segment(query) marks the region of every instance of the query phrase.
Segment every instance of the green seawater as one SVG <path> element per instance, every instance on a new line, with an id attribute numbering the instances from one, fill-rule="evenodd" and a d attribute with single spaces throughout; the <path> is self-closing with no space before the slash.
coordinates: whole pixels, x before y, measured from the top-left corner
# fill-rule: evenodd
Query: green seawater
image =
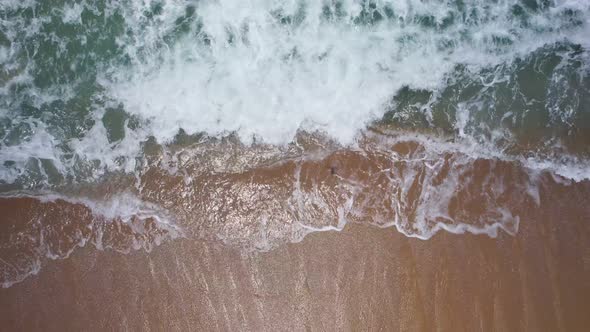
<path id="1" fill-rule="evenodd" d="M 355 109 L 378 116 L 366 119 L 366 127 L 375 124 L 393 129 L 424 132 L 495 149 L 509 156 L 529 156 L 561 163 L 590 159 L 590 92 L 588 36 L 589 5 L 581 1 L 563 5 L 560 0 L 486 1 L 468 0 L 410 1 L 404 6 L 394 1 L 253 1 L 250 8 L 235 8 L 236 4 L 228 1 L 91 1 L 41 0 L 37 1 L 4 1 L 0 6 L 0 183 L 3 188 L 49 188 L 66 184 L 93 181 L 109 172 L 134 172 L 140 163 L 146 141 L 153 140 L 164 145 L 174 141 L 176 135 L 158 136 L 170 115 L 176 133 L 219 135 L 219 130 L 193 124 L 218 112 L 220 129 L 244 130 L 251 122 L 239 120 L 260 117 L 259 112 L 276 112 L 273 122 L 259 121 L 261 128 L 284 124 L 304 127 L 306 122 L 319 123 L 329 136 L 335 136 L 329 124 L 308 114 L 303 122 L 279 106 L 303 100 L 331 105 L 340 88 L 326 86 L 317 94 L 306 90 L 302 77 L 319 80 L 325 68 L 336 68 L 324 75 L 339 75 L 353 87 L 343 98 L 360 99 L 375 92 L 366 86 L 391 88 Z M 259 84 L 233 85 L 238 78 L 232 57 L 243 60 L 243 66 L 262 78 Z M 178 85 L 177 108 L 154 106 L 154 93 Z M 248 94 L 259 86 L 276 106 L 261 110 L 249 106 Z M 122 98 L 114 92 L 141 84 L 155 88 L 132 98 Z M 328 106 L 324 112 L 335 112 L 332 118 L 347 117 L 356 111 Z M 225 87 L 231 107 L 210 96 Z M 418 54 L 424 57 L 415 70 L 407 67 Z M 282 92 L 268 77 L 277 76 L 284 84 Z M 191 102 L 201 102 L 194 109 L 180 114 L 178 107 L 190 108 Z M 152 110 L 146 113 L 140 106 L 144 96 Z M 264 130 L 253 129 L 254 134 L 271 141 Z M 430 62 L 435 73 L 419 69 Z M 225 125 L 224 119 L 236 119 L 237 126 Z M 168 67 L 175 75 L 165 76 Z M 188 76 L 179 78 L 185 67 Z M 291 95 L 308 97 L 290 100 Z M 210 80 L 218 83 L 208 90 Z"/>

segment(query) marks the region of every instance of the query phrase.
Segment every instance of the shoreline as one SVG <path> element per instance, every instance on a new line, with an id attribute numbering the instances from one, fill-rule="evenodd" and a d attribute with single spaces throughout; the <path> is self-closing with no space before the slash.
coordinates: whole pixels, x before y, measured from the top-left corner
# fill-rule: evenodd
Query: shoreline
<path id="1" fill-rule="evenodd" d="M 69 259 L 50 263 L 42 273 L 10 288 L 0 290 L 1 326 L 27 330 L 77 328 L 92 330 L 128 328 L 235 330 L 357 330 L 363 326 L 378 330 L 431 330 L 437 327 L 444 331 L 475 330 L 483 326 L 486 330 L 560 331 L 583 331 L 590 321 L 584 310 L 590 302 L 590 235 L 587 225 L 576 225 L 586 230 L 575 238 L 575 229 L 557 230 L 555 235 L 539 224 L 525 223 L 516 238 L 501 233 L 496 240 L 486 236 L 439 233 L 428 241 L 408 238 L 394 231 L 350 224 L 341 232 L 309 234 L 301 243 L 291 243 L 271 251 L 247 254 L 218 243 L 186 239 L 166 243 L 150 252 L 134 251 L 125 255 L 86 248 L 76 251 Z"/>
<path id="2" fill-rule="evenodd" d="M 439 233 L 426 241 L 406 237 L 390 227 L 386 229 L 349 222 L 341 232 L 318 232 L 307 235 L 301 242 L 284 244 L 266 252 L 247 252 L 220 242 L 189 237 L 167 241 L 150 251 L 132 250 L 127 254 L 97 250 L 91 246 L 77 249 L 67 259 L 48 262 L 40 273 L 6 289 L 0 289 L 0 326 L 11 329 L 42 330 L 82 329 L 89 330 L 120 329 L 182 329 L 266 331 L 275 330 L 358 330 L 368 326 L 375 330 L 432 330 L 436 327 L 443 331 L 497 330 L 502 331 L 584 331 L 590 322 L 585 310 L 590 304 L 590 226 L 586 218 L 590 213 L 590 205 L 584 204 L 590 190 L 587 186 L 553 188 L 549 191 L 541 191 L 541 201 L 550 203 L 525 211 L 518 232 L 514 237 L 500 231 L 496 239 L 484 235 Z"/>
<path id="3" fill-rule="evenodd" d="M 397 143 L 384 150 L 371 149 L 334 151 L 320 158 L 299 159 L 256 167 L 257 154 L 235 149 L 229 157 L 184 149 L 177 157 L 177 174 L 155 167 L 142 174 L 138 199 L 149 207 L 153 202 L 176 217 L 173 229 L 142 214 L 131 214 L 129 219 L 98 217 L 92 208 L 78 202 L 44 202 L 29 198 L 0 199 L 0 211 L 3 216 L 0 255 L 4 263 L 39 259 L 40 272 L 0 291 L 0 327 L 30 330 L 181 329 L 266 331 L 283 330 L 415 330 L 584 331 L 590 320 L 584 309 L 590 306 L 590 181 L 563 183 L 548 173 L 530 173 L 517 163 L 487 159 L 464 159 L 458 154 L 429 155 L 420 143 Z M 117 204 L 121 188 L 127 188 L 133 182 L 113 181 L 78 192 L 82 196 L 103 197 Z M 426 241 L 403 235 L 401 231 L 415 233 L 435 227 L 457 227 L 465 233 L 433 232 Z M 344 229 L 338 232 L 307 232 L 303 224 L 319 229 Z M 497 218 L 505 231 L 488 232 Z M 125 204 L 106 205 L 110 208 L 127 208 Z M 476 235 L 474 230 L 486 230 L 486 235 Z M 213 159 L 192 158 L 201 154 Z M 174 236 L 178 226 L 183 236 Z"/>

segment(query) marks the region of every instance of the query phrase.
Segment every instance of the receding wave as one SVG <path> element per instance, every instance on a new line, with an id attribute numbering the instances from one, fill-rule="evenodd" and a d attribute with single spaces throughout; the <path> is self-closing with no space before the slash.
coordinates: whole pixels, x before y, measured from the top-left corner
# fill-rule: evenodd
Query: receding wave
<path id="1" fill-rule="evenodd" d="M 458 234 L 471 233 L 496 237 L 499 231 L 514 235 L 518 230 L 522 214 L 543 204 L 545 209 L 561 203 L 541 198 L 556 190 L 575 191 L 588 186 L 588 181 L 574 182 L 549 171 L 531 168 L 522 160 L 503 160 L 462 150 L 462 146 L 428 136 L 396 132 L 366 132 L 356 148 L 343 147 L 320 136 L 300 134 L 296 142 L 285 147 L 263 144 L 244 145 L 237 137 L 201 138 L 200 142 L 153 152 L 144 162 L 141 173 L 108 177 L 98 183 L 69 188 L 62 196 L 21 194 L 1 198 L 10 223 L 3 241 L 3 285 L 7 286 L 37 271 L 47 258 L 65 258 L 76 248 L 91 243 L 99 249 L 111 249 L 123 252 L 133 249 L 150 249 L 164 241 L 185 237 L 196 240 L 219 241 L 242 250 L 270 250 L 284 243 L 301 241 L 308 233 L 342 230 L 348 222 L 395 228 L 405 235 L 426 240 L 442 230 Z M 24 233 L 29 240 L 22 241 Z"/>

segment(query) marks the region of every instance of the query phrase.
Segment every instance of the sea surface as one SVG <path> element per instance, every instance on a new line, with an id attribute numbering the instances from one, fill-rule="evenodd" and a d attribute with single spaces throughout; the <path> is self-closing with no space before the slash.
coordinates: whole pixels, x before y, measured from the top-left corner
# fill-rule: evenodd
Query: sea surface
<path id="1" fill-rule="evenodd" d="M 250 330 L 585 331 L 590 329 L 590 172 L 590 0 L 0 0 L 0 312 L 0 330 Z"/>

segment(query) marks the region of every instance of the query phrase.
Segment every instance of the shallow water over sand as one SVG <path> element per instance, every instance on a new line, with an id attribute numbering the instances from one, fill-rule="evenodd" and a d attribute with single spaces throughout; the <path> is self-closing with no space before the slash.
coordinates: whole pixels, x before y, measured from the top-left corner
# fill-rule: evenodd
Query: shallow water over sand
<path id="1" fill-rule="evenodd" d="M 292 153 L 291 157 L 277 161 L 272 147 L 240 147 L 221 163 L 212 155 L 218 145 L 185 147 L 165 163 L 175 170 L 163 170 L 161 157 L 138 179 L 117 179 L 89 189 L 78 188 L 74 196 L 88 198 L 74 202 L 65 194 L 60 198 L 42 199 L 25 196 L 0 199 L 3 221 L 1 256 L 5 289 L 0 290 L 1 327 L 11 329 L 86 329 L 227 330 L 429 330 L 582 331 L 590 323 L 585 309 L 590 303 L 590 182 L 572 182 L 546 171 L 533 171 L 520 162 L 468 157 L 457 151 L 435 155 L 417 141 L 374 142 L 369 138 L 356 149 L 321 149 L 312 155 Z M 107 201 L 132 188 L 141 200 L 161 209 L 138 209 L 126 219 L 108 217 Z M 232 142 L 220 143 L 227 152 Z M 307 151 L 316 151 L 310 143 Z"/>
<path id="2" fill-rule="evenodd" d="M 495 240 L 483 236 L 440 233 L 428 241 L 407 238 L 395 231 L 357 225 L 349 226 L 342 232 L 312 234 L 299 243 L 286 245 L 269 252 L 247 254 L 215 242 L 186 239 L 166 243 L 149 253 L 138 251 L 125 255 L 86 248 L 73 254 L 69 259 L 52 263 L 37 277 L 29 279 L 11 288 L 0 290 L 1 325 L 8 329 L 54 330 L 73 329 L 99 330 L 103 329 L 210 330 L 216 331 L 309 330 L 334 331 L 338 330 L 495 331 L 584 331 L 590 322 L 586 310 L 590 293 L 589 227 L 575 218 L 589 209 L 568 202 L 558 204 L 569 211 L 568 215 L 547 211 L 531 211 L 529 216 L 538 218 L 538 223 L 523 222 L 516 238 L 502 234 Z M 559 220 L 551 223 L 550 216 Z"/>

